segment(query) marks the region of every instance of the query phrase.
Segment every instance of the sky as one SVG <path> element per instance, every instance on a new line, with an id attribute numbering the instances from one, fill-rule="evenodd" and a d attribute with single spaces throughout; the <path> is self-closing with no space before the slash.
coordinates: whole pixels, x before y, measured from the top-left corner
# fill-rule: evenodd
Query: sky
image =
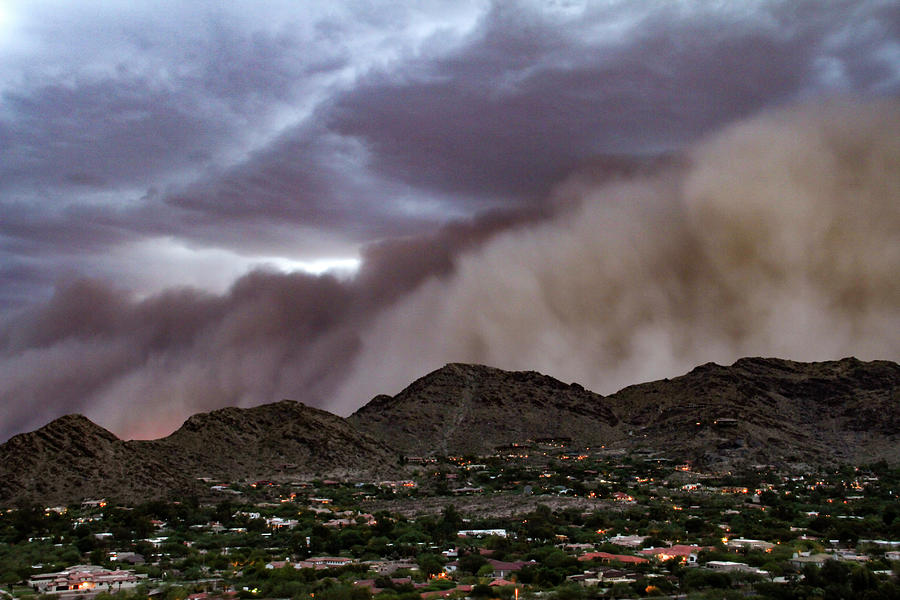
<path id="1" fill-rule="evenodd" d="M 396 393 L 412 380 L 448 362 L 481 362 L 504 368 L 537 370 L 606 394 L 632 383 L 681 374 L 698 364 L 756 354 L 803 360 L 900 358 L 900 103 L 900 5 L 893 1 L 626 1 L 622 0 L 173 2 L 0 0 L 0 441 L 69 413 L 80 412 L 125 439 L 166 436 L 192 413 L 233 405 L 250 406 L 289 397 L 345 416 L 379 393 Z"/>

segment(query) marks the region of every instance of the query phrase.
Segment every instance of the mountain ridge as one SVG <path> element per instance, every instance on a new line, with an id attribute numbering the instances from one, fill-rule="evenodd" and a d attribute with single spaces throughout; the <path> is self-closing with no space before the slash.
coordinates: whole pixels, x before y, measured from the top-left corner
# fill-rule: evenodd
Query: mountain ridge
<path id="1" fill-rule="evenodd" d="M 107 496 L 127 500 L 135 500 L 208 495 L 209 489 L 200 480 L 210 478 L 226 481 L 287 480 L 324 476 L 341 477 L 395 474 L 396 453 L 385 445 L 353 429 L 339 416 L 289 400 L 245 409 L 230 407 L 193 415 L 173 434 L 156 440 L 123 440 L 81 415 L 65 415 L 35 431 L 14 436 L 0 447 L 0 504 L 18 501 L 67 502 L 88 497 Z"/>
<path id="2" fill-rule="evenodd" d="M 378 395 L 346 419 L 290 399 L 245 409 L 229 407 L 190 416 L 173 434 L 156 440 L 123 440 L 81 415 L 65 415 L 34 431 L 15 436 L 0 446 L 0 505 L 21 501 L 66 502 L 101 496 L 132 500 L 210 494 L 200 477 L 231 481 L 277 480 L 288 481 L 320 477 L 369 479 L 401 476 L 400 456 L 439 454 L 489 454 L 501 446 L 543 438 L 568 438 L 573 445 L 652 451 L 715 468 L 757 464 L 828 465 L 883 460 L 900 464 L 900 366 L 890 361 L 863 361 L 853 358 L 813 363 L 753 357 L 740 359 L 728 367 L 707 362 L 678 377 L 632 385 L 606 397 L 533 371 L 512 372 L 482 365 L 450 363 L 417 379 L 395 396 Z"/>
<path id="3" fill-rule="evenodd" d="M 654 440 L 657 445 L 672 446 L 680 452 L 703 458 L 712 444 L 720 455 L 735 460 L 766 462 L 853 462 L 882 459 L 899 460 L 897 445 L 900 428 L 900 405 L 896 391 L 900 376 L 900 366 L 890 361 L 863 362 L 855 358 L 809 363 L 767 358 L 744 358 L 727 367 L 708 362 L 679 377 L 626 387 L 609 397 L 612 405 L 629 407 L 622 420 Z M 715 427 L 716 419 L 735 419 L 725 427 Z M 709 462 L 718 462 L 711 456 L 705 456 Z"/>

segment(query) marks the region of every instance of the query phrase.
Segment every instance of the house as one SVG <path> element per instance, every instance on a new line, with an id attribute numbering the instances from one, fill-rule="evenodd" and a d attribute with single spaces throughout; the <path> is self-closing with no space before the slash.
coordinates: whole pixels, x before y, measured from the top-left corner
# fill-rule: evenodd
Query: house
<path id="1" fill-rule="evenodd" d="M 265 564 L 265 568 L 271 570 L 284 568 L 286 566 L 291 566 L 296 569 L 302 568 L 299 563 L 294 564 L 289 561 L 285 560 L 286 561 L 273 561 Z"/>
<path id="2" fill-rule="evenodd" d="M 796 554 L 796 553 L 790 560 L 791 565 L 796 569 L 800 569 L 806 565 L 812 565 L 820 567 L 828 560 L 832 560 L 834 558 L 831 554 L 819 553 L 815 554 L 807 553 Z"/>
<path id="3" fill-rule="evenodd" d="M 725 572 L 731 572 L 750 573 L 768 577 L 770 576 L 769 572 L 751 566 L 743 563 L 730 561 L 709 561 L 704 566 L 708 569 Z"/>
<path id="4" fill-rule="evenodd" d="M 396 480 L 392 481 L 384 481 L 377 483 L 378 487 L 385 489 L 390 489 L 395 491 L 402 489 L 413 489 L 417 488 L 417 483 L 413 480 Z"/>
<path id="5" fill-rule="evenodd" d="M 146 562 L 144 557 L 140 554 L 133 552 L 113 551 L 108 554 L 110 562 L 126 562 L 133 565 L 141 565 Z"/>
<path id="6" fill-rule="evenodd" d="M 77 565 L 60 572 L 33 575 L 27 583 L 37 592 L 43 594 L 58 594 L 67 592 L 96 590 L 101 591 L 117 591 L 128 588 L 135 587 L 146 575 L 139 575 L 130 570 L 118 570 L 112 571 L 96 565 Z"/>
<path id="7" fill-rule="evenodd" d="M 371 561 L 367 563 L 369 565 L 369 569 L 381 575 L 389 575 L 401 569 L 418 570 L 418 566 L 417 563 L 411 560 L 390 560 L 386 561 Z"/>
<path id="8" fill-rule="evenodd" d="M 867 555 L 860 554 L 853 550 L 836 550 L 834 553 L 836 559 L 843 561 L 851 561 L 860 563 L 869 561 L 870 557 Z"/>
<path id="9" fill-rule="evenodd" d="M 602 584 L 606 586 L 617 583 L 634 583 L 636 580 L 636 576 L 623 570 L 611 568 L 605 568 L 595 571 L 586 571 L 582 574 L 567 577 L 567 581 L 571 581 L 579 584 L 585 587 L 592 586 L 598 586 Z"/>
<path id="10" fill-rule="evenodd" d="M 644 540 L 646 540 L 648 536 L 630 535 L 617 535 L 610 538 L 608 541 L 613 544 L 625 547 L 637 548 L 640 547 Z"/>
<path id="11" fill-rule="evenodd" d="M 566 580 L 572 582 L 577 583 L 583 586 L 595 585 L 600 581 L 597 577 L 597 573 L 593 571 L 585 571 L 580 574 L 570 575 L 566 577 Z"/>
<path id="12" fill-rule="evenodd" d="M 300 562 L 303 567 L 308 566 L 317 569 L 339 567 L 348 565 L 354 562 L 353 559 L 342 557 L 312 557 Z"/>
<path id="13" fill-rule="evenodd" d="M 594 546 L 593 544 L 585 543 L 567 543 L 562 545 L 562 549 L 568 551 L 576 552 L 581 551 L 591 550 Z"/>
<path id="14" fill-rule="evenodd" d="M 692 545 L 683 545 L 677 544 L 670 547 L 653 548 L 649 548 L 639 551 L 640 554 L 654 557 L 658 560 L 662 562 L 674 559 L 678 559 L 682 562 L 695 562 L 688 559 L 704 550 L 710 550 L 714 547 L 704 547 Z"/>
<path id="15" fill-rule="evenodd" d="M 267 527 L 274 529 L 280 529 L 284 528 L 288 529 L 292 529 L 298 525 L 298 521 L 295 519 L 285 519 L 278 517 L 274 517 L 268 518 L 266 520 Z"/>
<path id="16" fill-rule="evenodd" d="M 616 562 L 627 564 L 638 564 L 650 562 L 645 558 L 635 556 L 615 554 L 604 552 L 589 552 L 591 553 L 586 553 L 578 558 L 579 561 L 592 561 L 597 560 L 605 563 Z"/>
<path id="17" fill-rule="evenodd" d="M 458 537 L 479 537 L 494 536 L 506 538 L 508 534 L 506 529 L 478 529 L 476 530 L 460 530 L 456 533 Z"/>
<path id="18" fill-rule="evenodd" d="M 494 569 L 491 577 L 495 579 L 504 579 L 510 576 L 513 572 L 521 570 L 524 566 L 537 564 L 533 561 L 520 561 L 508 562 L 491 559 L 487 559 L 487 563 L 491 565 Z"/>
<path id="19" fill-rule="evenodd" d="M 771 552 L 772 548 L 774 548 L 775 544 L 762 540 L 739 538 L 729 539 L 725 544 L 727 548 L 734 550 L 746 549 L 751 550 L 761 550 L 765 552 Z"/>

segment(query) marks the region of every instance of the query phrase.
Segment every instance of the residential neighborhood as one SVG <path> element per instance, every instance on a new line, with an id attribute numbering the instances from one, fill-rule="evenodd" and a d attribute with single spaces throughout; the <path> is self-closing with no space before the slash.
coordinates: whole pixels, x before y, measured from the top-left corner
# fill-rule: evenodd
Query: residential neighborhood
<path id="1" fill-rule="evenodd" d="M 63 598 L 198 600 L 209 598 L 293 598 L 307 600 L 407 600 L 444 598 L 585 600 L 591 598 L 900 598 L 900 503 L 900 470 L 879 464 L 812 473 L 789 472 L 776 465 L 757 465 L 742 472 L 712 472 L 654 452 L 625 453 L 604 448 L 571 448 L 563 440 L 528 442 L 484 456 L 410 457 L 406 464 L 408 479 L 397 481 L 206 481 L 210 496 L 125 505 L 112 498 L 92 498 L 73 506 L 18 506 L 0 513 L 0 572 L 5 596 L 36 599 Z"/>

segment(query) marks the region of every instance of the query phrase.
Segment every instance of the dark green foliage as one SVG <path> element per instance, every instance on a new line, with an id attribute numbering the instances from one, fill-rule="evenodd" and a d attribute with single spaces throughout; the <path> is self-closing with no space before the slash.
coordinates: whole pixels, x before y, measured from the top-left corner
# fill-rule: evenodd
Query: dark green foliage
<path id="1" fill-rule="evenodd" d="M 685 572 L 682 580 L 682 584 L 685 590 L 694 590 L 708 588 L 718 588 L 722 589 L 731 587 L 731 577 L 725 573 L 716 572 L 704 569 L 690 569 Z"/>
<path id="2" fill-rule="evenodd" d="M 479 569 L 487 563 L 487 559 L 483 556 L 477 553 L 471 553 L 459 558 L 458 562 L 460 570 L 473 575 L 477 573 Z"/>

